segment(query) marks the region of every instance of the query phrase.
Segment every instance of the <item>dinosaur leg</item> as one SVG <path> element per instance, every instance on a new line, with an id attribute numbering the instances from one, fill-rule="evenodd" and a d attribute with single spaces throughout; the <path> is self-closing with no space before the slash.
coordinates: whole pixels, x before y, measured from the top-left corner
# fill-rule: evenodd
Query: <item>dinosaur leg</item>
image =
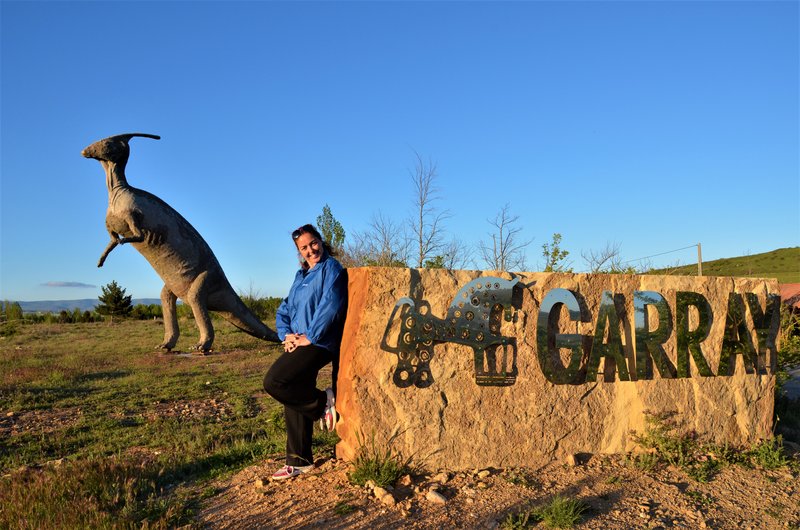
<path id="1" fill-rule="evenodd" d="M 178 340 L 180 334 L 178 324 L 176 309 L 176 302 L 177 298 L 175 294 L 171 291 L 165 285 L 162 289 L 161 296 L 162 307 L 165 331 L 164 340 L 156 349 L 163 349 L 170 351 L 174 348 Z"/>
<path id="2" fill-rule="evenodd" d="M 207 272 L 202 272 L 194 281 L 190 287 L 184 300 L 192 309 L 196 323 L 200 333 L 200 339 L 198 343 L 193 349 L 202 352 L 206 352 L 210 351 L 214 338 L 214 330 L 208 310 L 207 305 L 209 288 L 207 278 Z"/>

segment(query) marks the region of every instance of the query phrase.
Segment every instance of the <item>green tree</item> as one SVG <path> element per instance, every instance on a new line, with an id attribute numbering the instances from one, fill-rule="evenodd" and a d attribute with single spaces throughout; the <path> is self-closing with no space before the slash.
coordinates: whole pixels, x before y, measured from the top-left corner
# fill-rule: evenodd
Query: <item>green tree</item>
<path id="1" fill-rule="evenodd" d="M 338 254 L 342 251 L 345 239 L 345 231 L 342 225 L 333 215 L 329 206 L 326 203 L 323 209 L 322 214 L 317 217 L 317 226 L 323 238 L 332 248 Z"/>
<path id="2" fill-rule="evenodd" d="M 562 237 L 560 233 L 554 233 L 552 237 L 552 242 L 543 244 L 542 247 L 543 251 L 542 254 L 545 259 L 545 266 L 543 270 L 546 272 L 572 272 L 572 270 L 565 261 L 570 251 L 564 250 L 560 247 Z"/>
<path id="3" fill-rule="evenodd" d="M 191 308 L 188 304 L 182 303 L 176 304 L 176 312 L 177 318 L 182 319 L 193 318 L 193 312 Z"/>
<path id="4" fill-rule="evenodd" d="M 97 312 L 103 315 L 107 315 L 111 316 L 113 321 L 113 316 L 126 316 L 130 314 L 133 308 L 131 295 L 126 295 L 126 290 L 118 285 L 115 280 L 110 283 L 101 287 L 102 295 L 98 298 L 101 303 L 96 308 Z"/>
<path id="5" fill-rule="evenodd" d="M 151 304 L 148 306 L 150 318 L 163 318 L 163 307 L 159 304 Z"/>
<path id="6" fill-rule="evenodd" d="M 0 303 L 0 309 L 2 309 L 0 316 L 4 316 L 7 321 L 23 320 L 23 311 L 20 304 L 17 302 L 5 301 L 4 303 Z"/>
<path id="7" fill-rule="evenodd" d="M 440 269 L 445 268 L 445 255 L 438 255 L 434 257 L 425 260 L 424 267 L 427 269 Z"/>
<path id="8" fill-rule="evenodd" d="M 135 319 L 141 320 L 145 320 L 150 318 L 150 314 L 148 305 L 143 304 L 138 304 L 133 307 L 130 316 Z"/>

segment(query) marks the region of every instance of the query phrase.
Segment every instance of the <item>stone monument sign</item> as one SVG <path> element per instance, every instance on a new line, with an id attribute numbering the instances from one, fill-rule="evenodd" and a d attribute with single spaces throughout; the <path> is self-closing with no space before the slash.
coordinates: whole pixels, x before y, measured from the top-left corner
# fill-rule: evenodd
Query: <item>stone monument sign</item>
<path id="1" fill-rule="evenodd" d="M 351 459 L 363 440 L 391 441 L 393 449 L 429 466 L 454 469 L 531 465 L 578 453 L 618 453 L 634 448 L 632 433 L 645 431 L 647 414 L 670 413 L 687 429 L 720 443 L 747 444 L 771 435 L 779 300 L 776 280 L 698 277 L 541 273 L 500 273 L 389 268 L 349 269 L 349 306 L 339 370 L 337 405 L 340 414 L 338 455 Z"/>

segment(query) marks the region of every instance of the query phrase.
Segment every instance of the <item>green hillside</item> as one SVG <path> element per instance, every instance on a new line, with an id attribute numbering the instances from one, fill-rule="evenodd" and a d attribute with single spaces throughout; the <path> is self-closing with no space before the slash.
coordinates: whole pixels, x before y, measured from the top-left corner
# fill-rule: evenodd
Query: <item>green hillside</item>
<path id="1" fill-rule="evenodd" d="M 724 258 L 703 263 L 703 276 L 723 276 L 769 278 L 777 278 L 779 283 L 800 283 L 800 247 L 778 249 L 770 252 L 733 258 Z M 654 274 L 697 275 L 697 265 L 693 264 L 674 268 L 650 271 Z"/>

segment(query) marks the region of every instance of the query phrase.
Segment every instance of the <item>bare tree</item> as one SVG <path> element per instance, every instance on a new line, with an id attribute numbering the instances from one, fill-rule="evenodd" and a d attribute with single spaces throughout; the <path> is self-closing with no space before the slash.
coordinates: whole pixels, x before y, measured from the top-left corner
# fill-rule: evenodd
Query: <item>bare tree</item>
<path id="1" fill-rule="evenodd" d="M 483 259 L 490 269 L 503 271 L 512 270 L 524 270 L 526 266 L 525 249 L 533 240 L 519 241 L 519 237 L 523 227 L 515 226 L 520 216 L 510 214 L 508 203 L 500 211 L 493 220 L 486 220 L 496 229 L 488 234 L 491 238 L 489 242 L 479 241 L 479 249 Z"/>
<path id="2" fill-rule="evenodd" d="M 349 267 L 360 266 L 398 266 L 405 267 L 409 259 L 409 251 L 410 245 L 409 240 L 402 226 L 392 221 L 379 212 L 374 214 L 366 231 L 354 233 L 352 242 L 348 243 L 344 253 L 345 259 L 342 264 Z"/>
<path id="3" fill-rule="evenodd" d="M 472 258 L 473 250 L 462 241 L 454 237 L 449 243 L 443 245 L 441 249 L 441 253 L 431 258 L 426 259 L 424 266 L 429 269 L 436 268 L 442 268 L 450 270 L 455 270 L 466 269 L 472 266 L 474 262 Z"/>
<path id="4" fill-rule="evenodd" d="M 440 250 L 444 247 L 443 236 L 443 221 L 449 217 L 449 212 L 445 210 L 439 211 L 434 204 L 440 199 L 435 183 L 437 175 L 437 164 L 429 159 L 425 162 L 415 150 L 416 164 L 411 176 L 414 187 L 414 213 L 410 221 L 414 238 L 414 242 L 417 249 L 416 255 L 417 267 L 423 267 L 427 259 L 432 259 L 441 254 Z"/>
<path id="5" fill-rule="evenodd" d="M 363 234 L 356 232 L 357 233 L 352 233 L 343 250 L 337 258 L 345 268 L 366 266 L 367 252 L 364 242 Z"/>
<path id="6" fill-rule="evenodd" d="M 623 261 L 620 252 L 621 245 L 616 242 L 607 242 L 603 249 L 597 250 L 582 251 L 581 255 L 591 273 L 604 273 L 617 274 L 622 273 L 631 274 L 644 273 L 652 268 L 650 262 L 645 260 L 639 260 L 638 265 L 631 265 L 631 261 Z"/>
<path id="7" fill-rule="evenodd" d="M 620 244 L 616 242 L 606 242 L 605 248 L 598 250 L 581 251 L 581 256 L 585 262 L 590 273 L 598 273 L 621 267 L 620 248 Z"/>
<path id="8" fill-rule="evenodd" d="M 649 274 L 654 269 L 653 264 L 651 259 L 644 258 L 637 261 L 635 268 L 638 274 Z"/>
<path id="9" fill-rule="evenodd" d="M 443 250 L 444 262 L 444 268 L 451 270 L 459 270 L 474 267 L 473 250 L 470 246 L 466 244 L 461 240 L 454 237 L 450 242 L 446 244 Z"/>

